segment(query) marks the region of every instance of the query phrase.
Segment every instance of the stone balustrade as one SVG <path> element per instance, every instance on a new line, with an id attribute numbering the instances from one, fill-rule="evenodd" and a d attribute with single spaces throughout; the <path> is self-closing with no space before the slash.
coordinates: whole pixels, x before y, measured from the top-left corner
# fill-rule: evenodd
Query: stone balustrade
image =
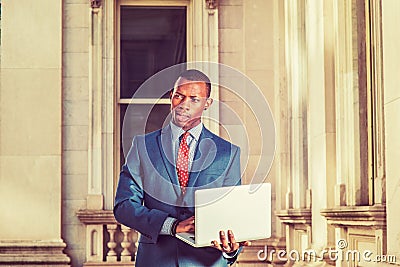
<path id="1" fill-rule="evenodd" d="M 86 260 L 83 266 L 89 266 L 93 267 L 102 266 L 114 266 L 123 267 L 127 266 L 132 267 L 134 264 L 138 238 L 138 233 L 134 230 L 118 223 L 115 219 L 111 210 L 82 210 L 77 213 L 77 215 L 80 221 L 86 225 Z"/>
<path id="2" fill-rule="evenodd" d="M 138 245 L 138 232 L 118 223 L 115 219 L 111 210 L 80 210 L 77 214 L 80 221 L 86 225 L 86 260 L 83 266 L 98 267 L 102 267 L 106 266 L 111 267 L 134 267 L 136 250 Z M 269 249 L 277 251 L 285 248 L 284 239 L 272 237 L 266 240 L 260 240 L 253 242 L 251 247 L 244 248 L 237 261 L 234 266 L 248 267 L 261 266 L 268 266 L 265 261 L 260 261 L 257 257 L 257 252 L 268 246 Z M 273 263 L 279 265 L 285 263 L 278 261 Z"/>

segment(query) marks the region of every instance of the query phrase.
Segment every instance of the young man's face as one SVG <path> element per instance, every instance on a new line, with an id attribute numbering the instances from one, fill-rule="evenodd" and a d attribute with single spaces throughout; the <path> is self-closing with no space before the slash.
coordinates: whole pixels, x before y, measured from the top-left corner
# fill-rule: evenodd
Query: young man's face
<path id="1" fill-rule="evenodd" d="M 171 94 L 171 106 L 172 120 L 174 124 L 180 127 L 184 130 L 188 130 L 196 126 L 201 122 L 201 118 L 203 111 L 209 107 L 212 103 L 212 99 L 207 97 L 208 91 L 205 82 L 190 81 L 183 78 L 179 78 L 177 82 L 174 90 Z"/>

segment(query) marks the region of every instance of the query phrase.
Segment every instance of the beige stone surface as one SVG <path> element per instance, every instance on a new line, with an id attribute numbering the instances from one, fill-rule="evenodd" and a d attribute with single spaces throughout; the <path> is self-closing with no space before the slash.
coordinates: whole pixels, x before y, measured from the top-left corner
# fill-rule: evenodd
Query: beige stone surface
<path id="1" fill-rule="evenodd" d="M 62 224 L 66 225 L 81 225 L 81 223 L 76 215 L 76 212 L 82 209 L 86 209 L 86 202 L 87 201 L 78 199 L 79 200 L 63 200 L 62 203 L 63 211 L 64 213 L 70 215 L 63 218 Z"/>
<path id="2" fill-rule="evenodd" d="M 237 95 L 237 93 L 230 89 L 222 86 L 220 86 L 219 91 L 219 97 L 220 101 L 224 102 L 228 102 L 239 101 L 242 99 Z"/>
<path id="3" fill-rule="evenodd" d="M 86 175 L 88 172 L 88 155 L 87 151 L 77 151 L 74 150 L 70 151 L 65 151 L 63 154 L 63 174 L 80 175 Z"/>
<path id="4" fill-rule="evenodd" d="M 398 211 L 399 210 L 398 206 L 400 202 L 400 175 L 399 177 L 400 169 L 399 165 L 400 153 L 400 142 L 399 138 L 400 124 L 399 115 L 400 111 L 400 99 L 385 105 L 385 113 L 386 137 L 385 141 L 386 149 L 386 190 L 387 212 L 388 253 L 396 255 L 398 259 L 400 256 L 400 229 L 399 225 L 400 215 Z"/>
<path id="5" fill-rule="evenodd" d="M 66 52 L 64 53 L 63 54 L 63 77 L 88 77 L 89 65 L 89 57 L 88 53 L 80 52 L 82 53 L 73 52 L 75 53 Z"/>
<path id="6" fill-rule="evenodd" d="M 67 243 L 67 249 L 72 250 L 83 250 L 87 247 L 85 247 L 86 235 L 86 228 L 83 224 L 79 223 L 81 224 L 63 224 L 64 229 L 65 228 L 69 230 L 67 231 L 63 231 L 63 237 Z M 79 238 L 81 242 L 68 242 L 70 238 Z"/>
<path id="7" fill-rule="evenodd" d="M 80 53 L 88 52 L 90 43 L 89 38 L 89 29 L 85 27 L 81 27 L 77 28 L 77 27 L 72 28 L 68 27 L 63 29 L 63 52 L 82 52 Z"/>
<path id="8" fill-rule="evenodd" d="M 273 45 L 273 25 L 272 21 L 273 15 L 273 1 L 267 1 L 252 0 L 244 2 L 245 6 L 245 32 L 244 37 L 245 45 L 246 67 L 247 70 L 262 69 L 272 69 L 274 60 Z M 262 27 L 263 31 L 260 31 L 260 27 Z"/>
<path id="9" fill-rule="evenodd" d="M 221 124 L 240 125 L 244 123 L 244 118 L 245 114 L 244 109 L 245 111 L 245 103 L 237 101 L 224 101 L 220 103 L 220 122 Z"/>
<path id="10" fill-rule="evenodd" d="M 88 101 L 64 101 L 63 104 L 63 125 L 72 126 L 87 126 L 89 121 L 89 112 Z"/>
<path id="11" fill-rule="evenodd" d="M 61 166 L 60 156 L 10 156 L 0 155 L 0 209 L 2 212 L 2 218 L 0 221 L 0 240 L 57 240 L 61 238 Z"/>
<path id="12" fill-rule="evenodd" d="M 83 266 L 81 265 L 85 262 L 86 256 L 86 250 L 84 249 L 72 249 L 67 246 L 67 247 L 64 251 L 67 255 L 71 255 L 71 266 Z"/>
<path id="13" fill-rule="evenodd" d="M 246 68 L 248 70 L 263 70 L 267 69 L 269 70 L 273 69 L 273 60 L 274 56 L 273 52 L 272 33 L 267 36 L 259 36 L 256 38 L 257 35 L 253 35 L 247 36 L 247 32 L 245 39 L 246 41 L 244 45 L 246 49 L 245 48 Z M 260 53 L 261 50 L 264 53 Z"/>
<path id="14" fill-rule="evenodd" d="M 243 27 L 243 6 L 237 5 L 233 5 L 231 6 L 225 6 L 219 10 L 219 27 L 222 29 L 242 29 Z"/>
<path id="15" fill-rule="evenodd" d="M 224 137 L 222 137 L 226 139 L 229 140 L 235 144 L 241 147 L 246 147 L 246 133 L 244 127 L 240 125 L 224 125 L 225 130 L 227 134 L 226 138 Z"/>
<path id="16" fill-rule="evenodd" d="M 72 175 L 68 174 L 64 174 L 63 177 L 62 185 L 63 189 L 63 199 L 66 200 L 74 200 L 81 199 L 81 200 L 86 198 L 88 190 L 87 179 L 87 175 L 85 174 L 76 174 Z"/>
<path id="17" fill-rule="evenodd" d="M 2 68 L 61 68 L 61 13 L 62 9 L 60 1 L 48 0 L 31 1 L 27 0 L 16 1 L 8 0 L 1 3 L 8 8 L 6 12 L 2 12 Z M 47 15 L 43 15 L 45 11 Z M 46 7 L 44 11 L 43 7 Z"/>
<path id="18" fill-rule="evenodd" d="M 245 73 L 242 72 L 232 67 L 235 70 L 229 69 L 229 73 L 227 73 L 228 71 L 225 72 L 221 74 L 219 80 L 220 86 L 223 86 L 227 88 L 226 90 L 229 90 L 241 98 L 244 98 L 245 95 L 244 92 L 246 84 L 246 80 Z M 231 70 L 236 72 L 234 73 L 230 73 Z M 223 99 L 228 101 L 230 101 L 227 99 Z"/>
<path id="19" fill-rule="evenodd" d="M 96 210 L 102 210 L 104 207 L 104 198 L 102 194 L 88 194 L 86 203 L 87 203 L 86 207 L 87 209 Z"/>
<path id="20" fill-rule="evenodd" d="M 228 6 L 239 5 L 243 5 L 243 0 L 220 0 L 219 3 L 220 6 Z"/>
<path id="21" fill-rule="evenodd" d="M 60 70 L 54 69 L 2 69 L 1 92 L 2 120 L 1 124 L 4 131 L 1 131 L 0 140 L 1 153 L 5 155 L 53 155 L 60 154 L 61 134 L 56 132 L 61 123 L 61 74 Z"/>
<path id="22" fill-rule="evenodd" d="M 65 0 L 64 3 L 67 4 L 87 4 L 89 3 L 85 0 Z"/>
<path id="23" fill-rule="evenodd" d="M 81 266 L 86 260 L 86 227 L 79 220 L 76 215 L 79 210 L 88 208 L 86 199 L 88 192 L 88 172 L 89 164 L 88 160 L 89 132 L 89 56 L 90 39 L 89 22 L 91 9 L 89 1 L 75 0 L 67 0 L 64 2 L 63 29 L 63 142 L 63 200 L 62 202 L 64 215 L 62 220 L 63 230 L 63 238 L 68 245 L 65 251 L 72 259 L 71 266 Z"/>
<path id="24" fill-rule="evenodd" d="M 243 50 L 243 30 L 239 29 L 219 29 L 219 45 L 221 49 L 221 51 L 225 53 L 228 52 L 242 52 Z"/>
<path id="25" fill-rule="evenodd" d="M 246 131 L 244 127 L 240 125 L 223 125 L 223 129 L 220 132 L 220 136 L 225 139 L 228 140 L 241 148 L 241 160 L 242 172 L 244 169 L 244 167 L 246 163 L 248 155 L 248 146 L 247 141 L 248 143 L 247 135 Z"/>
<path id="26" fill-rule="evenodd" d="M 385 0 L 382 4 L 382 33 L 384 72 L 384 102 L 388 103 L 400 97 L 400 94 L 398 88 L 398 84 L 400 65 L 400 53 L 398 52 L 398 48 L 400 44 L 400 40 L 397 27 L 400 23 L 400 18 L 398 15 L 397 11 L 400 10 L 400 2 L 395 0 Z"/>
<path id="27" fill-rule="evenodd" d="M 76 3 L 70 4 L 68 2 L 64 5 L 63 26 L 65 28 L 78 28 L 80 27 L 85 28 L 89 26 L 89 20 L 91 9 L 88 1 L 85 1 L 85 3 L 79 4 L 78 1 L 73 1 Z"/>
<path id="28" fill-rule="evenodd" d="M 247 136 L 249 144 L 249 154 L 254 155 L 261 155 L 262 151 L 262 147 L 260 146 L 264 146 L 267 144 L 262 143 L 262 138 L 265 133 L 264 132 L 253 113 L 247 109 L 246 112 L 246 119 L 245 126 L 247 130 Z"/>
<path id="29" fill-rule="evenodd" d="M 223 64 L 227 65 L 238 70 L 239 71 L 243 72 L 244 70 L 244 57 L 242 53 L 238 52 L 220 52 L 219 55 L 219 62 Z"/>
<path id="30" fill-rule="evenodd" d="M 318 90 L 316 86 L 312 88 L 313 92 L 309 98 L 309 102 L 316 103 L 314 104 L 319 105 L 311 110 L 314 112 L 309 112 L 307 113 L 310 126 L 311 126 L 308 134 L 309 134 L 311 139 L 313 139 L 325 133 L 326 122 L 325 117 L 326 116 L 325 112 L 321 112 L 325 110 L 325 106 L 322 100 L 325 99 L 325 95 L 323 91 L 324 90 Z"/>
<path id="31" fill-rule="evenodd" d="M 88 77 L 64 77 L 63 80 L 63 100 L 66 101 L 84 101 L 84 100 L 88 101 L 89 97 L 88 82 L 89 84 Z"/>
<path id="32" fill-rule="evenodd" d="M 243 177 L 242 182 L 244 184 L 249 184 L 254 176 L 259 164 L 261 164 L 261 159 L 259 155 L 249 155 L 248 161 L 246 166 L 245 167 L 244 172 L 245 170 L 245 176 Z"/>
<path id="33" fill-rule="evenodd" d="M 84 126 L 76 125 L 69 126 L 65 125 L 67 126 L 63 126 L 63 135 L 67 136 L 69 138 L 64 138 L 63 141 L 63 145 L 64 151 L 73 150 L 78 150 L 87 151 L 88 147 L 88 126 Z"/>
<path id="34" fill-rule="evenodd" d="M 398 206 L 400 202 L 400 169 L 399 165 L 400 151 L 400 142 L 398 137 L 400 129 L 400 92 L 398 88 L 398 83 L 400 64 L 400 54 L 398 48 L 400 44 L 400 39 L 398 35 L 398 26 L 400 22 L 400 18 L 397 11 L 400 7 L 400 2 L 395 0 L 382 1 L 382 19 L 383 57 L 384 96 L 385 132 L 385 139 L 386 179 L 387 220 L 387 246 L 388 254 L 392 254 L 396 255 L 398 264 L 400 264 L 400 228 L 398 223 L 400 219 Z"/>
<path id="35" fill-rule="evenodd" d="M 309 157 L 309 163 L 310 163 L 308 171 L 309 175 L 310 186 L 312 190 L 312 225 L 313 241 L 313 245 L 317 247 L 322 247 L 326 245 L 327 239 L 327 232 L 326 219 L 319 214 L 320 210 L 327 207 L 327 203 L 326 196 L 328 188 L 327 189 L 326 182 L 327 177 L 326 174 L 326 135 L 320 135 L 313 138 L 310 142 L 308 147 Z"/>
<path id="36" fill-rule="evenodd" d="M 272 69 L 266 68 L 268 69 L 256 70 L 247 70 L 247 72 L 246 72 L 248 76 L 256 85 L 265 98 L 272 112 L 274 111 L 275 94 L 274 81 L 274 70 Z M 246 93 L 246 99 L 254 97 L 250 91 L 247 95 Z"/>
<path id="37" fill-rule="evenodd" d="M 57 243 L 61 243 L 61 86 L 61 42 L 62 30 L 61 26 L 62 10 L 61 1 L 48 0 L 30 1 L 2 1 L 2 5 L 7 6 L 2 15 L 2 45 L 1 49 L 2 57 L 1 73 L 0 154 L 0 208 L 3 214 L 0 224 L 0 240 L 53 240 Z M 35 254 L 35 248 L 31 243 L 32 251 Z"/>

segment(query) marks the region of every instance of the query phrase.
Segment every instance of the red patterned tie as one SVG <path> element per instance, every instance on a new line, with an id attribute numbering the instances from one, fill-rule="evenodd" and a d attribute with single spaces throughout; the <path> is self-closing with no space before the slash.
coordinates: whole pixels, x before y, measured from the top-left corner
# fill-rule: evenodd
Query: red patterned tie
<path id="1" fill-rule="evenodd" d="M 187 143 L 187 138 L 190 134 L 189 132 L 185 132 L 182 136 L 182 139 L 180 143 L 176 165 L 178 175 L 178 179 L 183 193 L 185 193 L 189 178 L 188 165 L 189 167 L 189 147 Z"/>

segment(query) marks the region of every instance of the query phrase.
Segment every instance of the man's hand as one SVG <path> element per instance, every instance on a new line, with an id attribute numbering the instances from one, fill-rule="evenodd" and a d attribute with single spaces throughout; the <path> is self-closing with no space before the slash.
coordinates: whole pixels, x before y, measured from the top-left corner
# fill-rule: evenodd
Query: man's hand
<path id="1" fill-rule="evenodd" d="M 212 243 L 213 247 L 221 251 L 226 253 L 230 253 L 234 252 L 238 250 L 240 246 L 250 246 L 251 242 L 250 241 L 236 242 L 233 232 L 229 229 L 227 233 L 228 237 L 227 239 L 225 232 L 224 231 L 220 231 L 220 243 L 216 240 L 212 241 Z"/>
<path id="2" fill-rule="evenodd" d="M 189 232 L 194 232 L 195 230 L 195 217 L 193 216 L 189 218 L 180 222 L 179 223 L 176 228 L 176 233 Z"/>

